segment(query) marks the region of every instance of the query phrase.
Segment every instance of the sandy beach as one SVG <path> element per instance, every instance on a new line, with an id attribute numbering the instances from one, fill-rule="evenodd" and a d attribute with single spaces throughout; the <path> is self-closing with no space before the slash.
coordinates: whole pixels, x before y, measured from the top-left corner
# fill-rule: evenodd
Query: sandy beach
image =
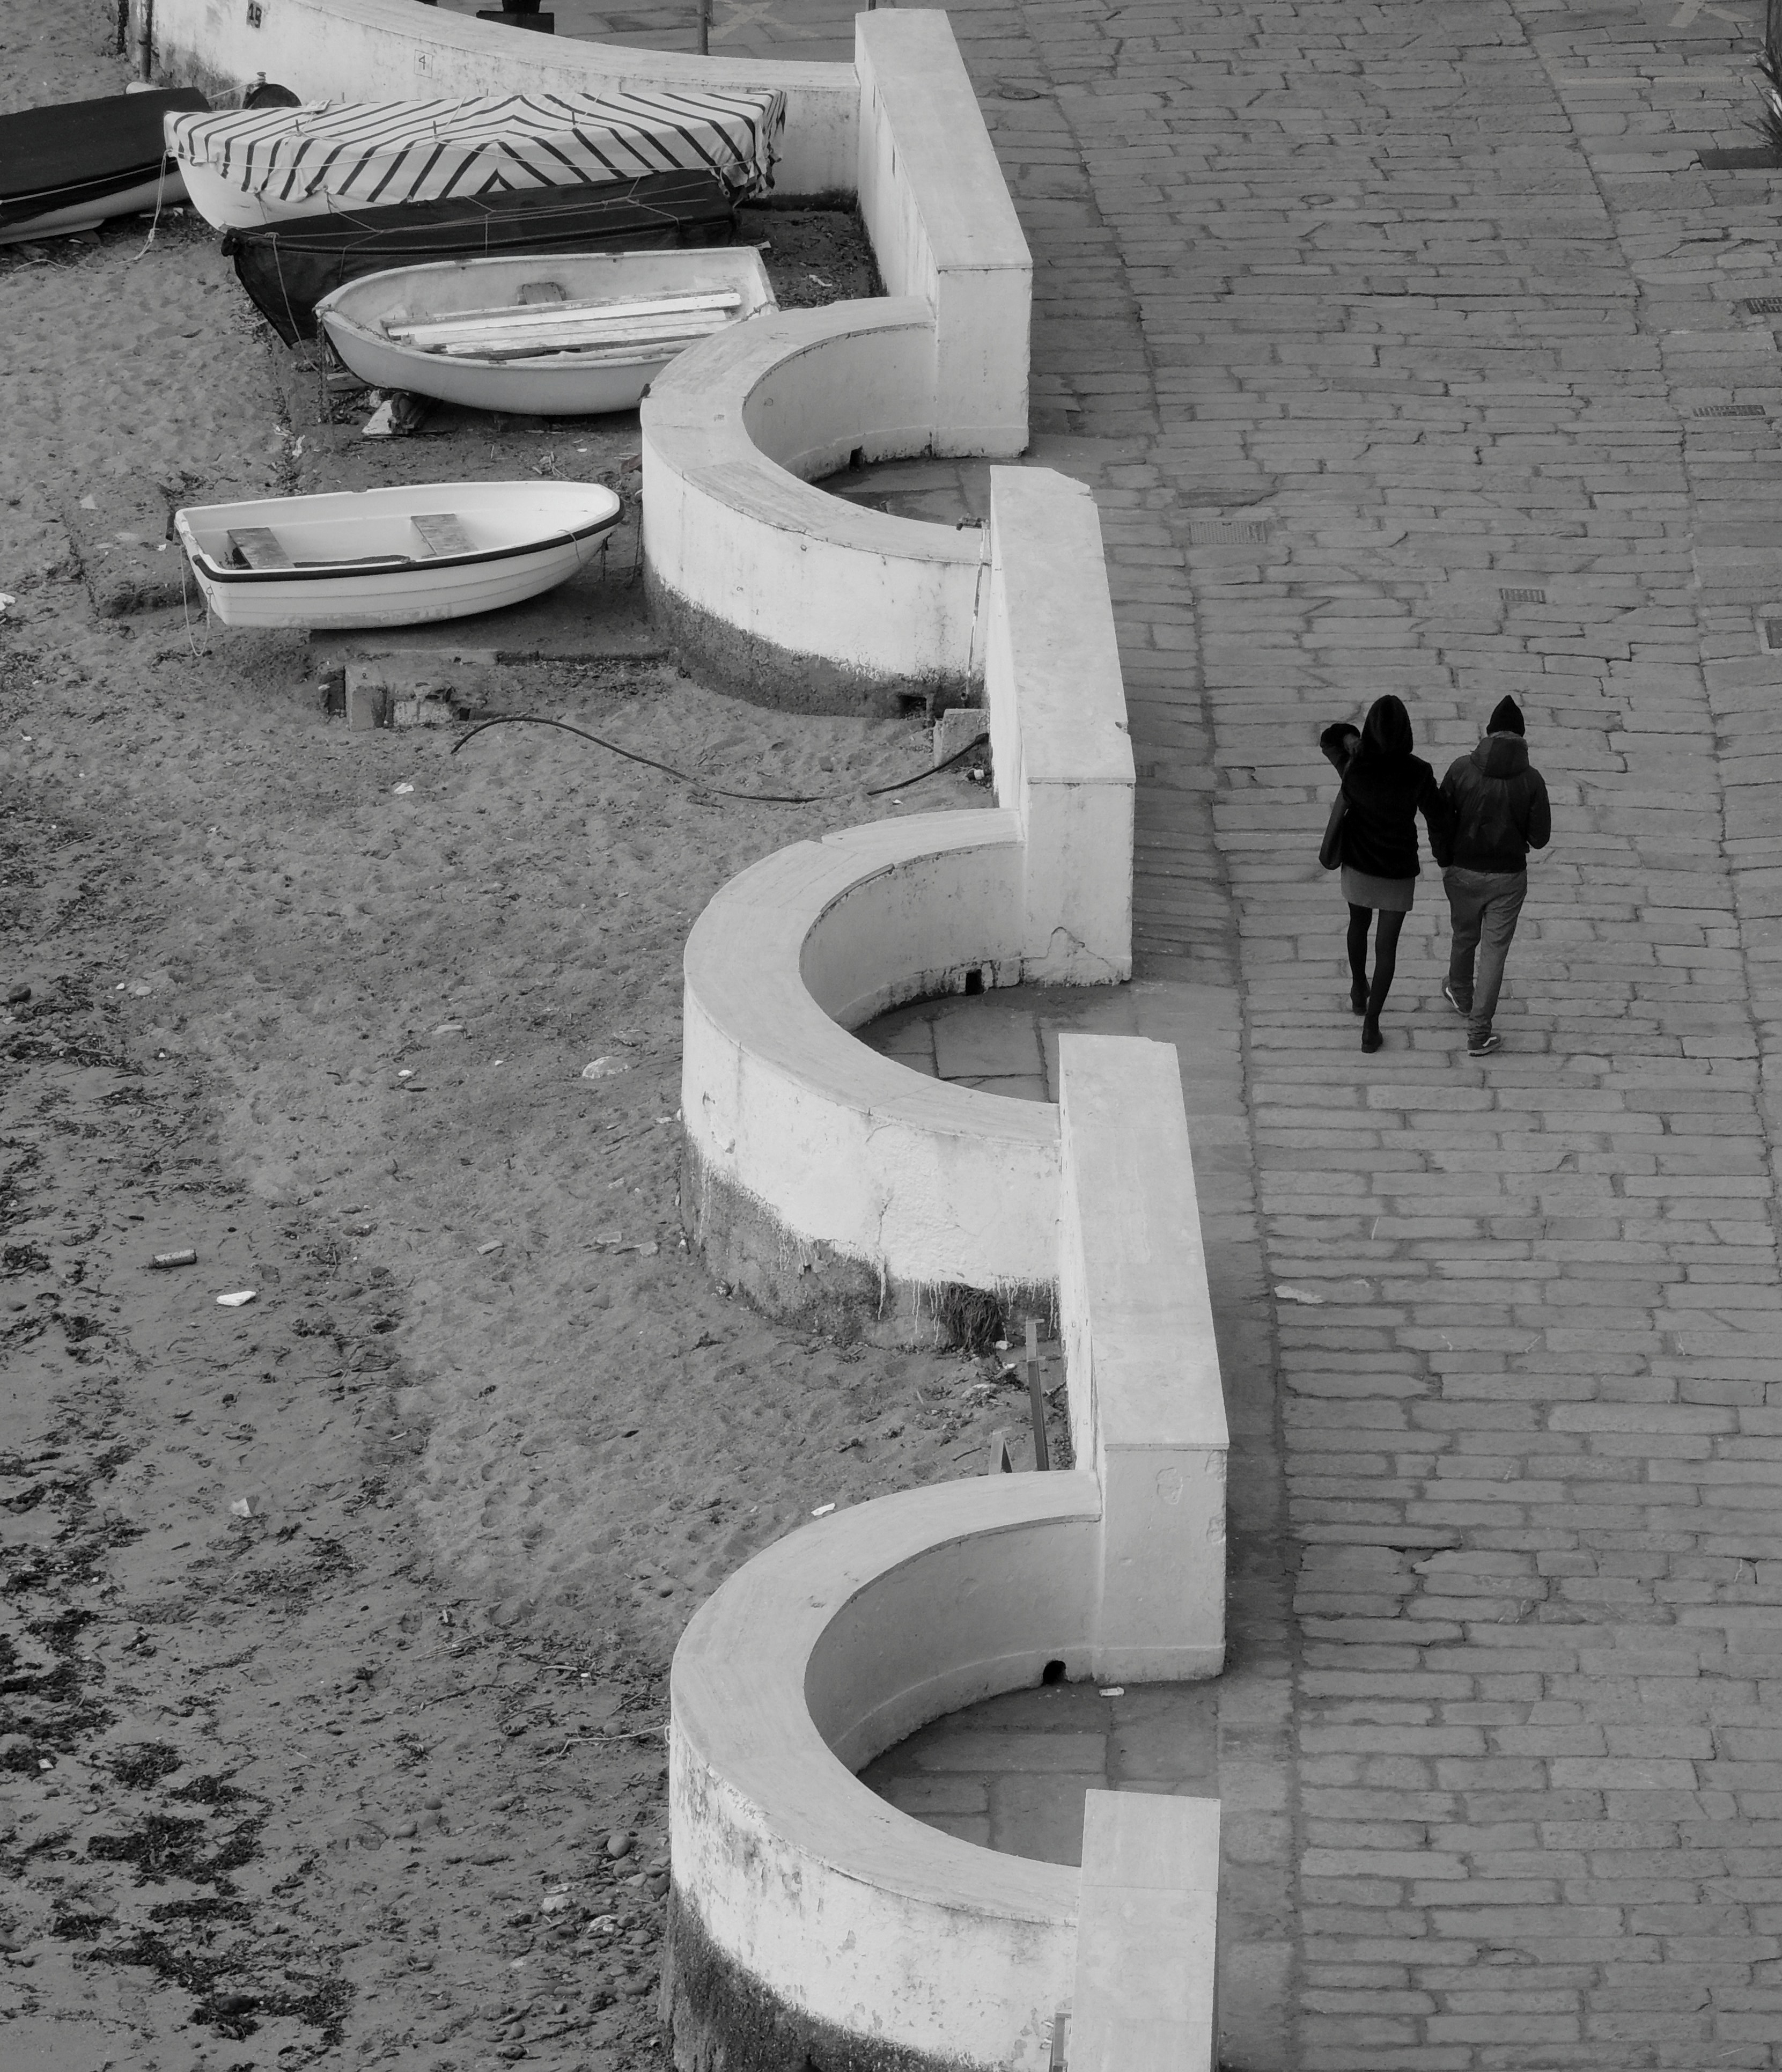
<path id="1" fill-rule="evenodd" d="M 324 715 L 318 656 L 302 635 L 228 635 L 180 598 L 172 505 L 384 480 L 622 472 L 636 419 L 566 430 L 446 419 L 421 438 L 375 446 L 318 417 L 318 390 L 253 312 L 205 225 L 179 216 L 0 256 L 0 2058 L 11 2072 L 226 2072 L 322 2062 L 460 2071 L 517 2061 L 615 2072 L 655 2059 L 667 1668 L 685 1621 L 730 1568 L 817 1507 L 982 1467 L 992 1427 L 1020 1422 L 1020 1400 L 963 1356 L 834 1346 L 782 1331 L 716 1288 L 684 1245 L 678 1214 L 680 952 L 688 925 L 725 878 L 773 847 L 872 816 L 860 794 L 927 763 L 921 722 L 788 717 L 717 695 L 636 631 L 614 659 L 503 665 L 498 705 L 569 720 L 720 786 L 827 794 L 802 808 L 740 805 L 544 728 L 495 728 L 452 755 L 452 729 L 355 733 Z M 122 90 L 112 6 L 0 0 L 0 110 Z M 910 811 L 974 796 L 951 775 L 909 795 Z M 622 590 L 634 552 L 628 531 L 600 581 Z"/>

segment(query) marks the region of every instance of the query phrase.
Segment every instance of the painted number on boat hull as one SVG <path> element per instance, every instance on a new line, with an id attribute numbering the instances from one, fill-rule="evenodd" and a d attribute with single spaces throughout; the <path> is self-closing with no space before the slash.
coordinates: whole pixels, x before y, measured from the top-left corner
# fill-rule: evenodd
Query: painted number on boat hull
<path id="1" fill-rule="evenodd" d="M 246 21 L 248 27 L 257 30 L 261 27 L 263 21 L 263 8 L 260 0 L 248 0 L 246 9 Z"/>

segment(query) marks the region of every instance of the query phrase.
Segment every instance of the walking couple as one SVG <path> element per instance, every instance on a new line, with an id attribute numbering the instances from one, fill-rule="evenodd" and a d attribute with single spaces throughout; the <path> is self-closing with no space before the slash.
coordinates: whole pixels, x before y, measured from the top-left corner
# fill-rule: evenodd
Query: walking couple
<path id="1" fill-rule="evenodd" d="M 1363 1018 L 1361 1048 L 1369 1053 L 1382 1048 L 1381 1013 L 1394 976 L 1398 935 L 1412 905 L 1419 866 L 1415 816 L 1423 815 L 1435 861 L 1443 867 L 1452 924 L 1448 976 L 1442 989 L 1452 1009 L 1468 1018 L 1468 1055 L 1483 1058 L 1501 1047 L 1493 1025 L 1507 956 L 1525 894 L 1527 853 L 1550 839 L 1550 812 L 1544 781 L 1528 758 L 1522 713 L 1511 697 L 1499 702 L 1476 748 L 1455 762 L 1438 787 L 1432 767 L 1415 755 L 1410 719 L 1401 699 L 1389 694 L 1374 701 L 1361 730 L 1341 722 L 1324 729 L 1320 746 L 1343 780 L 1319 854 L 1326 869 L 1341 868 L 1342 890 L 1350 911 L 1347 937 L 1353 1011 Z M 1374 968 L 1369 980 L 1366 955 L 1370 925 L 1374 927 Z"/>

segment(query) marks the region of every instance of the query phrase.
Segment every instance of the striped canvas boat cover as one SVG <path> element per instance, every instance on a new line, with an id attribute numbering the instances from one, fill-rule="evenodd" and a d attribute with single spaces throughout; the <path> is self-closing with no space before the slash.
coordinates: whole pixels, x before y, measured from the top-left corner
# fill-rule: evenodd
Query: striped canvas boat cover
<path id="1" fill-rule="evenodd" d="M 168 152 L 276 205 L 314 202 L 365 208 L 490 195 L 524 189 L 595 186 L 666 171 L 708 169 L 733 190 L 753 193 L 770 184 L 774 140 L 784 123 L 784 93 L 770 90 L 699 91 L 662 88 L 341 104 L 166 116 L 165 128 Z"/>

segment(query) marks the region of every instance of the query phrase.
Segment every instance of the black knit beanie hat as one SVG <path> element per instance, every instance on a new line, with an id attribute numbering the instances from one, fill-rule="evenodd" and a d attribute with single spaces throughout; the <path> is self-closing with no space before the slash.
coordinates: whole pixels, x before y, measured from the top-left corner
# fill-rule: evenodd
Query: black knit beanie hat
<path id="1" fill-rule="evenodd" d="M 1506 695 L 1493 710 L 1488 722 L 1487 732 L 1491 734 L 1509 733 L 1522 737 L 1525 731 L 1523 714 L 1513 697 Z"/>

